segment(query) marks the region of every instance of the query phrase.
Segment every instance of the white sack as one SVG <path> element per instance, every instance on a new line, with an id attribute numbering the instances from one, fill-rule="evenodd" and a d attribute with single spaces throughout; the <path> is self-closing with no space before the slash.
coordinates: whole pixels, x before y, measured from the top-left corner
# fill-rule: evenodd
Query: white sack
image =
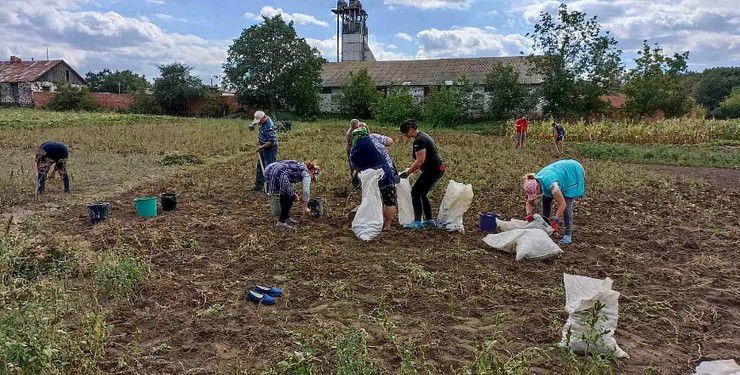
<path id="1" fill-rule="evenodd" d="M 455 231 L 464 232 L 463 219 L 464 214 L 469 208 L 473 199 L 473 190 L 471 184 L 465 184 L 450 180 L 440 206 L 437 222 L 438 227 L 451 231 Z"/>
<path id="2" fill-rule="evenodd" d="M 530 258 L 545 258 L 557 255 L 563 252 L 544 230 L 538 229 L 513 229 L 500 233 L 487 235 L 483 240 L 489 246 L 498 250 L 510 253 L 515 253 L 517 261 Z"/>
<path id="3" fill-rule="evenodd" d="M 588 348 L 583 336 L 588 332 L 589 328 L 584 322 L 589 313 L 589 309 L 593 308 L 598 300 L 605 305 L 600 312 L 606 319 L 598 322 L 594 328 L 599 332 L 606 332 L 601 337 L 601 346 L 596 348 L 590 347 L 590 351 L 597 350 L 603 354 L 613 351 L 616 358 L 625 358 L 630 357 L 617 345 L 614 335 L 618 321 L 618 300 L 620 293 L 611 289 L 613 281 L 610 277 L 603 280 L 582 276 L 564 274 L 564 283 L 566 299 L 565 309 L 569 315 L 562 332 L 561 347 L 568 347 L 576 353 L 585 353 Z"/>
<path id="4" fill-rule="evenodd" d="M 411 186 L 409 180 L 404 178 L 396 185 L 398 216 L 399 224 L 404 225 L 411 223 L 414 219 L 414 215 L 411 194 Z"/>
<path id="5" fill-rule="evenodd" d="M 699 364 L 695 369 L 696 373 L 693 375 L 740 375 L 740 366 L 733 360 L 716 360 L 714 361 L 705 361 Z"/>
<path id="6" fill-rule="evenodd" d="M 543 219 L 541 215 L 535 213 L 534 217 L 534 221 L 530 222 L 523 220 L 516 219 L 512 219 L 508 221 L 504 221 L 497 218 L 496 220 L 497 224 L 497 229 L 501 232 L 503 232 L 515 229 L 533 229 L 537 228 L 545 230 L 549 235 L 553 233 L 554 229 Z"/>
<path id="7" fill-rule="evenodd" d="M 362 201 L 352 222 L 352 228 L 357 237 L 365 241 L 370 241 L 382 231 L 384 221 L 381 195 L 378 185 L 378 181 L 383 177 L 383 173 L 382 169 L 368 169 L 363 171 L 359 175 L 362 188 Z"/>

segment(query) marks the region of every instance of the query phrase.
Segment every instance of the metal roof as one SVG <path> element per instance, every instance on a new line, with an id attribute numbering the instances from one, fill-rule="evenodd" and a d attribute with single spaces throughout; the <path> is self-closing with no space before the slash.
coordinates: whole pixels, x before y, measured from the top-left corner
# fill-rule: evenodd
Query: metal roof
<path id="1" fill-rule="evenodd" d="M 0 61 L 0 83 L 8 83 L 31 82 L 35 81 L 48 71 L 57 65 L 63 62 L 63 60 L 45 60 L 41 61 L 22 61 L 18 62 Z"/>
<path id="2" fill-rule="evenodd" d="M 412 60 L 384 61 L 352 61 L 336 63 L 325 63 L 322 68 L 322 87 L 340 87 L 344 85 L 350 73 L 366 69 L 377 86 L 409 85 L 418 86 L 431 86 L 444 85 L 446 81 L 455 80 L 464 75 L 473 84 L 484 84 L 486 76 L 497 62 L 510 65 L 520 74 L 519 83 L 529 85 L 542 83 L 542 79 L 540 75 L 529 72 L 530 65 L 526 56 L 506 57 L 453 58 L 447 59 Z"/>

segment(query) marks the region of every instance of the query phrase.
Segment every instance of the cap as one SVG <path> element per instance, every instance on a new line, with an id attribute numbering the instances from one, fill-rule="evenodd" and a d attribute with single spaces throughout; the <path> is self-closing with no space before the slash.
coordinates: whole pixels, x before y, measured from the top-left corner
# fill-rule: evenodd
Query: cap
<path id="1" fill-rule="evenodd" d="M 524 191 L 525 189 L 526 196 L 528 201 L 531 201 L 537 198 L 538 195 L 537 190 L 538 186 L 538 182 L 536 179 L 532 178 L 528 178 L 524 181 L 523 186 Z"/>
<path id="2" fill-rule="evenodd" d="M 254 114 L 254 118 L 252 123 L 250 124 L 253 125 L 257 124 L 265 117 L 265 113 L 262 111 L 256 111 Z"/>

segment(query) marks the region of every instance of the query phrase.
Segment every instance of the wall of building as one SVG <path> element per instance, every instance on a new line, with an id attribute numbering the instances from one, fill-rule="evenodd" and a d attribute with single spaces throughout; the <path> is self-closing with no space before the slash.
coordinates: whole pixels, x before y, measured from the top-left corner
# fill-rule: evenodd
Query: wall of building
<path id="1" fill-rule="evenodd" d="M 33 83 L 0 83 L 0 105 L 33 106 L 33 101 L 32 93 L 34 87 Z"/>
<path id="2" fill-rule="evenodd" d="M 85 85 L 84 81 L 70 66 L 63 62 L 58 64 L 53 68 L 48 71 L 43 75 L 37 79 L 37 81 L 44 82 L 68 82 L 74 85 Z"/>

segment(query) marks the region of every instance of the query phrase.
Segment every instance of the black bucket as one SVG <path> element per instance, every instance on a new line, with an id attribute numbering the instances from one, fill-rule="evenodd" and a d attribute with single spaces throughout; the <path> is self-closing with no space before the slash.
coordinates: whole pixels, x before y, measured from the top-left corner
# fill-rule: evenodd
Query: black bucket
<path id="1" fill-rule="evenodd" d="M 108 202 L 94 202 L 87 205 L 89 212 L 90 219 L 91 223 L 95 224 L 105 220 L 109 217 L 110 205 Z"/>
<path id="2" fill-rule="evenodd" d="M 324 198 L 314 198 L 310 199 L 307 205 L 310 211 L 310 214 L 314 217 L 319 218 L 323 216 L 324 214 L 324 210 L 325 202 Z"/>
<path id="3" fill-rule="evenodd" d="M 174 193 L 164 193 L 160 195 L 161 206 L 163 211 L 174 211 L 176 210 L 178 194 Z"/>

